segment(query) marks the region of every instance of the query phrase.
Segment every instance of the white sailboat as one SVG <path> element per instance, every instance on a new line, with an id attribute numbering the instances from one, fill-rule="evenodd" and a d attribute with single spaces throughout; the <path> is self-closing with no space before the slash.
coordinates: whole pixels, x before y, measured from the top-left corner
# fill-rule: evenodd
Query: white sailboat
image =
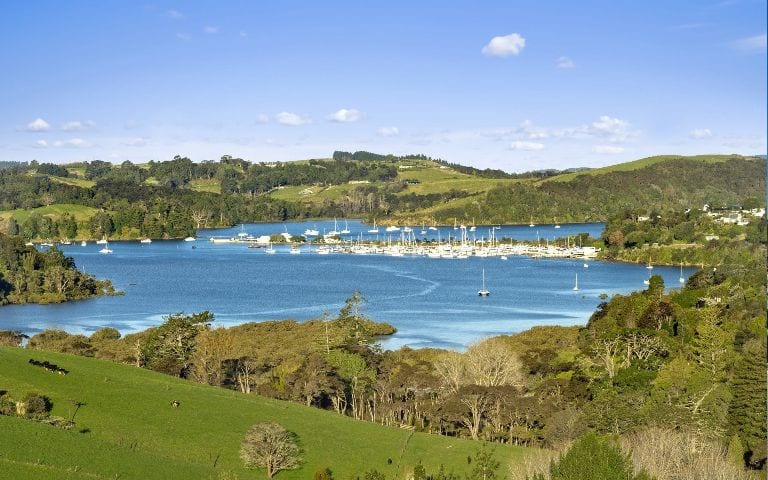
<path id="1" fill-rule="evenodd" d="M 338 231 L 337 222 L 336 218 L 334 218 L 334 229 L 326 234 L 325 236 L 336 236 L 340 234 L 341 232 Z"/>
<path id="2" fill-rule="evenodd" d="M 304 236 L 318 236 L 319 234 L 319 230 L 315 229 L 317 228 L 311 229 L 309 228 L 304 231 Z"/>
<path id="3" fill-rule="evenodd" d="M 151 244 L 152 242 L 153 241 L 149 238 L 145 238 L 140 240 L 140 243 L 145 244 Z"/>
<path id="4" fill-rule="evenodd" d="M 394 226 L 390 226 L 386 227 L 385 231 L 388 232 L 393 232 L 400 231 L 400 227 L 396 226 L 392 225 Z"/>
<path id="5" fill-rule="evenodd" d="M 195 237 L 191 236 L 184 238 L 185 243 L 186 242 L 194 242 L 196 240 Z"/>
<path id="6" fill-rule="evenodd" d="M 575 284 L 572 290 L 574 291 L 578 291 L 579 290 L 578 281 L 578 273 L 576 273 L 575 280 Z"/>
<path id="7" fill-rule="evenodd" d="M 108 243 L 106 239 L 107 238 L 102 238 L 104 239 L 98 240 L 97 239 L 96 244 L 98 244 L 103 245 Z"/>
<path id="8" fill-rule="evenodd" d="M 379 233 L 379 230 L 376 224 L 376 220 L 374 217 L 373 227 L 367 231 L 368 233 L 377 234 Z"/>
<path id="9" fill-rule="evenodd" d="M 486 289 L 485 282 L 485 277 L 484 268 L 482 271 L 482 289 L 478 291 L 478 295 L 482 297 L 484 297 L 489 296 L 490 292 Z"/>
<path id="10" fill-rule="evenodd" d="M 530 219 L 529 227 L 535 227 L 535 224 L 533 222 L 532 215 Z"/>
<path id="11" fill-rule="evenodd" d="M 276 250 L 272 247 L 272 243 L 270 241 L 268 244 L 268 247 L 263 251 L 267 254 L 275 254 Z"/>
<path id="12" fill-rule="evenodd" d="M 87 242 L 88 241 L 84 240 L 82 241 L 81 242 L 81 247 L 83 247 L 87 246 Z"/>
<path id="13" fill-rule="evenodd" d="M 100 251 L 99 249 L 99 253 L 105 254 L 109 254 L 113 253 L 113 250 L 109 249 L 108 243 L 103 244 L 105 245 Z"/>
<path id="14" fill-rule="evenodd" d="M 556 217 L 555 219 L 555 223 L 554 228 L 556 229 L 560 229 L 561 227 L 558 223 Z"/>
<path id="15" fill-rule="evenodd" d="M 680 266 L 680 271 L 679 282 L 680 284 L 684 284 L 685 283 L 685 279 L 683 275 L 683 271 L 682 262 Z"/>
<path id="16" fill-rule="evenodd" d="M 347 220 L 345 218 L 345 228 L 339 232 L 342 234 L 350 234 L 351 232 L 349 229 Z"/>

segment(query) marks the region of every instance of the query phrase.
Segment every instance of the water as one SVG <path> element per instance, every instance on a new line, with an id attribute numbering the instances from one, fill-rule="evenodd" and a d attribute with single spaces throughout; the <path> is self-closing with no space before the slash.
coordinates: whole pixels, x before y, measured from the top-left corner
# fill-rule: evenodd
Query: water
<path id="1" fill-rule="evenodd" d="M 147 245 L 136 242 L 111 242 L 112 255 L 99 254 L 97 245 L 62 247 L 65 253 L 74 257 L 78 267 L 100 278 L 109 278 L 125 295 L 51 305 L 4 306 L 0 308 L 0 329 L 19 329 L 31 335 L 46 328 L 60 328 L 70 332 L 88 334 L 103 326 L 111 326 L 126 334 L 160 324 L 165 314 L 211 310 L 216 316 L 215 324 L 228 326 L 246 322 L 285 319 L 305 320 L 319 317 L 325 310 L 335 315 L 347 297 L 358 288 L 368 300 L 363 312 L 376 321 L 386 321 L 397 327 L 398 333 L 383 342 L 385 349 L 402 346 L 460 348 L 483 337 L 520 331 L 536 325 L 583 325 L 600 302 L 599 294 L 626 293 L 643 288 L 649 272 L 644 266 L 593 261 L 584 269 L 582 260 L 540 259 L 512 256 L 506 262 L 494 257 L 459 260 L 338 254 L 324 255 L 311 254 L 289 255 L 287 246 L 277 246 L 274 256 L 241 244 L 215 244 L 199 238 L 197 242 L 157 241 Z M 600 224 L 532 227 L 505 226 L 496 231 L 496 236 L 528 240 L 542 239 L 588 232 L 597 237 L 604 226 Z M 243 230 L 256 236 L 283 232 L 301 234 L 306 228 L 333 229 L 333 222 L 319 222 L 246 225 Z M 667 286 L 678 286 L 679 267 L 655 267 L 651 273 L 662 275 Z M 242 230 L 238 228 L 200 232 L 200 237 L 231 236 Z M 350 220 L 351 238 L 371 227 Z M 484 268 L 490 297 L 477 296 Z M 440 236 L 454 235 L 453 227 L 441 227 Z M 477 238 L 483 230 L 487 239 L 488 227 L 477 227 Z M 580 291 L 572 291 L 577 272 Z M 694 269 L 684 269 L 684 277 L 693 273 Z M 413 230 L 420 238 L 420 225 Z"/>

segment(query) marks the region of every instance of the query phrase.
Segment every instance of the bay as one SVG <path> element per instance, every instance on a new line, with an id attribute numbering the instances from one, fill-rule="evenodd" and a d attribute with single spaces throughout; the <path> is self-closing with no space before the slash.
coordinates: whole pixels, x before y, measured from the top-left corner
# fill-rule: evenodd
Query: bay
<path id="1" fill-rule="evenodd" d="M 160 324 L 168 313 L 209 310 L 215 314 L 215 324 L 229 326 L 247 322 L 286 319 L 305 320 L 320 317 L 325 311 L 334 317 L 352 291 L 360 290 L 368 300 L 362 312 L 376 321 L 392 323 L 399 331 L 382 342 L 384 348 L 413 347 L 461 348 L 483 337 L 518 332 L 536 325 L 583 325 L 602 300 L 599 296 L 641 290 L 650 273 L 662 275 L 668 287 L 678 287 L 679 268 L 658 266 L 650 271 L 642 265 L 589 261 L 586 269 L 582 259 L 536 259 L 511 255 L 507 261 L 492 257 L 459 260 L 343 254 L 313 255 L 305 245 L 300 255 L 290 255 L 288 246 L 276 246 L 276 255 L 265 254 L 263 249 L 249 249 L 243 244 L 215 244 L 206 240 L 210 237 L 231 237 L 242 231 L 257 236 L 287 232 L 298 236 L 309 228 L 328 231 L 334 229 L 334 221 L 301 222 L 243 225 L 231 229 L 201 230 L 197 242 L 172 241 L 136 242 L 110 242 L 111 255 L 99 254 L 100 244 L 63 246 L 64 253 L 73 257 L 79 268 L 99 278 L 109 278 L 125 295 L 49 305 L 0 306 L 0 329 L 17 329 L 31 335 L 47 328 L 60 328 L 69 332 L 89 334 L 101 327 L 111 326 L 126 334 Z M 492 232 L 498 238 L 545 242 L 583 232 L 598 237 L 604 224 L 576 224 L 526 226 L 479 226 L 468 236 L 487 239 Z M 356 221 L 338 221 L 335 228 L 351 230 L 347 238 L 376 238 L 366 232 L 372 227 Z M 421 235 L 422 226 L 413 226 L 414 237 L 431 239 L 455 237 L 462 231 L 444 226 Z M 483 269 L 490 297 L 478 297 Z M 379 227 L 379 240 L 388 239 L 383 227 Z M 580 291 L 572 291 L 577 273 Z M 686 278 L 696 269 L 686 268 L 682 271 Z M 400 232 L 392 232 L 392 241 L 400 239 Z"/>

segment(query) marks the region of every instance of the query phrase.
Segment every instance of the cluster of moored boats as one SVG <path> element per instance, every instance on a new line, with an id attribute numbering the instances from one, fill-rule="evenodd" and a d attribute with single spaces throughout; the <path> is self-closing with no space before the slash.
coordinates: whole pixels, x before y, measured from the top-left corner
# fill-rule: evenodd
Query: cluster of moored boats
<path id="1" fill-rule="evenodd" d="M 511 255 L 517 255 L 530 256 L 536 258 L 593 258 L 597 256 L 598 250 L 593 247 L 568 247 L 544 246 L 522 243 L 511 244 L 449 243 L 426 242 L 411 244 L 396 244 L 373 242 L 344 242 L 333 244 L 293 244 L 287 252 L 291 254 L 344 254 L 367 255 L 384 255 L 396 257 L 421 257 L 451 259 L 466 259 L 470 257 L 499 257 L 504 261 Z M 271 243 L 266 245 L 252 244 L 248 246 L 255 248 L 266 247 L 265 252 L 270 253 L 276 253 Z"/>

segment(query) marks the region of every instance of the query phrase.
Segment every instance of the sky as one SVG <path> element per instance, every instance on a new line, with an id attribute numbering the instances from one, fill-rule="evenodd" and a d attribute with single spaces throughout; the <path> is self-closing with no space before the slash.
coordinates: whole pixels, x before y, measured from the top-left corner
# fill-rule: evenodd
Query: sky
<path id="1" fill-rule="evenodd" d="M 146 162 L 181 155 L 199 161 L 230 155 L 256 162 L 330 157 L 334 150 L 403 154 L 419 153 L 477 167 L 519 172 L 544 168 L 597 167 L 659 154 L 766 153 L 766 0 L 540 1 L 308 1 L 252 2 L 88 0 L 11 0 L 0 5 L 0 160 L 55 162 L 94 160 Z"/>

